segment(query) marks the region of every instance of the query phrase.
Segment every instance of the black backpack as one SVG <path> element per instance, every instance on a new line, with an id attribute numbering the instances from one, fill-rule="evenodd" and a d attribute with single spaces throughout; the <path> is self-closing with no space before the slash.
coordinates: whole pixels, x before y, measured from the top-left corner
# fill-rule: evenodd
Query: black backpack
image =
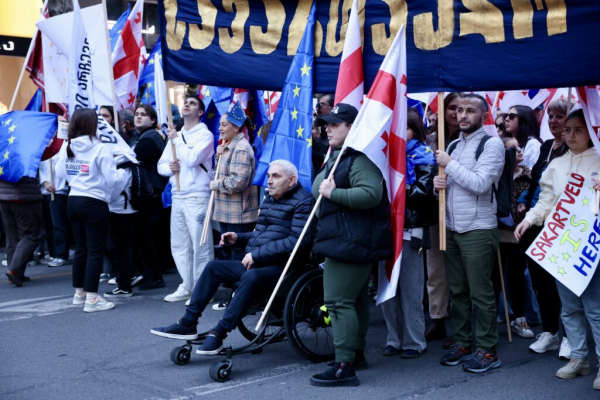
<path id="1" fill-rule="evenodd" d="M 506 218 L 511 214 L 511 210 L 513 187 L 514 168 L 516 160 L 516 148 L 505 150 L 505 163 L 497 187 L 494 183 L 492 189 L 491 202 L 493 202 L 494 195 L 496 197 L 497 207 L 497 218 Z M 484 149 L 486 142 L 492 137 L 486 134 L 480 141 L 475 153 L 475 159 L 478 160 Z M 454 151 L 458 143 L 458 139 L 448 145 L 447 152 L 449 155 Z"/>
<path id="2" fill-rule="evenodd" d="M 130 202 L 132 208 L 139 211 L 145 208 L 145 207 L 149 202 L 153 193 L 153 187 L 148 178 L 145 166 L 128 161 L 117 165 L 117 169 L 129 168 L 132 174 L 131 197 L 129 197 L 126 190 L 121 193 L 125 198 L 125 208 L 127 208 L 127 202 Z"/>

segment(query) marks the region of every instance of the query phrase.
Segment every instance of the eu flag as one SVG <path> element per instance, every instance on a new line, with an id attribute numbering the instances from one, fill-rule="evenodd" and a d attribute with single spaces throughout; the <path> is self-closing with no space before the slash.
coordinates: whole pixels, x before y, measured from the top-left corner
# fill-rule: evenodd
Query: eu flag
<path id="1" fill-rule="evenodd" d="M 111 54 L 114 49 L 123 29 L 124 29 L 126 23 L 129 17 L 130 13 L 130 7 L 128 2 L 127 10 L 119 17 L 114 26 L 109 30 L 109 37 L 111 50 Z"/>
<path id="2" fill-rule="evenodd" d="M 220 137 L 219 127 L 220 123 L 221 115 L 218 110 L 216 106 L 214 101 L 210 101 L 201 119 L 201 120 L 213 134 L 214 138 L 214 144 L 215 150 L 218 145 Z"/>
<path id="3" fill-rule="evenodd" d="M 0 116 L 0 179 L 10 182 L 16 182 L 25 176 L 35 178 L 37 173 L 42 154 L 57 130 L 58 123 L 56 114 L 28 111 L 13 111 Z"/>
<path id="4" fill-rule="evenodd" d="M 38 88 L 32 98 L 28 104 L 25 109 L 25 111 L 38 111 L 36 112 L 42 111 L 43 104 L 44 102 L 42 89 Z"/>
<path id="5" fill-rule="evenodd" d="M 199 93 L 202 97 L 202 99 L 207 110 L 212 100 L 215 105 L 220 115 L 222 115 L 228 112 L 231 105 L 234 94 L 234 89 L 232 88 L 221 87 L 211 86 L 204 86 Z"/>
<path id="6" fill-rule="evenodd" d="M 279 159 L 284 159 L 290 161 L 297 167 L 299 174 L 299 180 L 306 190 L 310 192 L 311 184 L 312 116 L 314 41 L 315 3 L 313 2 L 307 25 L 295 56 L 293 60 L 286 79 L 279 104 L 263 151 L 258 164 L 253 184 L 267 187 L 267 173 L 270 162 Z"/>
<path id="7" fill-rule="evenodd" d="M 159 61 L 162 63 L 161 38 L 160 40 L 160 36 L 149 55 L 145 66 L 139 80 L 139 87 L 145 86 L 143 93 L 140 96 L 140 102 L 146 104 L 150 105 L 156 109 L 156 100 L 154 84 L 155 84 L 155 55 L 158 54 Z"/>

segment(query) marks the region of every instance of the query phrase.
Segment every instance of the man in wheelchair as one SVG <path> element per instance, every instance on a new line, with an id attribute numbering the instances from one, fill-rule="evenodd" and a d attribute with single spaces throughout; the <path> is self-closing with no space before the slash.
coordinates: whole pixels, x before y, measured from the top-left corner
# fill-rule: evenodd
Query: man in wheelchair
<path id="1" fill-rule="evenodd" d="M 220 352 L 227 334 L 233 330 L 244 315 L 254 299 L 261 293 L 270 293 L 274 288 L 311 212 L 312 198 L 298 181 L 298 171 L 293 164 L 285 160 L 277 160 L 270 163 L 268 173 L 268 192 L 260 208 L 258 220 L 254 232 L 242 233 L 227 232 L 222 234 L 220 245 L 245 246 L 246 254 L 242 261 L 215 260 L 208 263 L 195 286 L 190 303 L 183 317 L 173 325 L 151 329 L 151 333 L 165 338 L 192 340 L 198 338 L 197 323 L 221 283 L 233 284 L 239 282 L 235 294 L 220 321 L 209 331 L 209 335 L 196 352 L 200 355 L 214 355 Z M 310 246 L 310 237 L 306 234 L 299 252 Z"/>

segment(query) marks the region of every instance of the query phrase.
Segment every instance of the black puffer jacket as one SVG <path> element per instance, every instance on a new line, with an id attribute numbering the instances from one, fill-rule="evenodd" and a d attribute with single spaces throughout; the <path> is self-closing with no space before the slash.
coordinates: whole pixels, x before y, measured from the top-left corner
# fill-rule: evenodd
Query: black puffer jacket
<path id="1" fill-rule="evenodd" d="M 256 267 L 267 266 L 283 266 L 287 261 L 308 219 L 312 204 L 312 198 L 307 191 L 303 189 L 301 184 L 297 183 L 277 201 L 267 194 L 264 201 L 260 207 L 259 215 L 255 230 L 251 232 L 238 234 L 236 245 L 246 246 L 245 251 L 251 254 Z M 311 237 L 307 233 L 297 254 L 306 254 L 311 242 Z"/>
<path id="2" fill-rule="evenodd" d="M 416 181 L 411 185 L 406 186 L 405 228 L 406 229 L 411 228 L 431 226 L 437 224 L 437 202 L 434 196 L 433 178 L 437 175 L 437 166 L 434 164 L 427 164 L 423 165 L 416 165 L 414 169 L 416 176 Z"/>
<path id="3" fill-rule="evenodd" d="M 7 182 L 0 179 L 0 201 L 17 202 L 42 201 L 42 196 L 39 182 L 37 178 L 24 177 L 15 183 Z"/>

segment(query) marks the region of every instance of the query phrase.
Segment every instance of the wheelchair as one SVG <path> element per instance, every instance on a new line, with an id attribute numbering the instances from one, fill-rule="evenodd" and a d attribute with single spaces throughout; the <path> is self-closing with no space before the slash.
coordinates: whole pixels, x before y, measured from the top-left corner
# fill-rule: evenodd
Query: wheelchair
<path id="1" fill-rule="evenodd" d="M 226 358 L 212 364 L 209 369 L 209 375 L 215 382 L 226 382 L 232 378 L 233 357 L 242 354 L 260 354 L 268 344 L 278 342 L 287 337 L 290 345 L 295 352 L 306 360 L 316 363 L 334 359 L 333 335 L 329 315 L 324 305 L 323 286 L 323 270 L 315 263 L 292 266 L 285 277 L 260 331 L 255 333 L 255 328 L 270 297 L 270 293 L 262 295 L 253 303 L 238 324 L 238 331 L 250 342 L 240 347 L 225 347 L 217 354 Z M 170 355 L 171 360 L 178 365 L 188 364 L 194 346 L 201 345 L 208 336 L 208 332 L 203 332 L 194 340 L 187 340 L 184 345 L 173 348 Z M 224 286 L 232 289 L 229 300 L 238 285 Z"/>

